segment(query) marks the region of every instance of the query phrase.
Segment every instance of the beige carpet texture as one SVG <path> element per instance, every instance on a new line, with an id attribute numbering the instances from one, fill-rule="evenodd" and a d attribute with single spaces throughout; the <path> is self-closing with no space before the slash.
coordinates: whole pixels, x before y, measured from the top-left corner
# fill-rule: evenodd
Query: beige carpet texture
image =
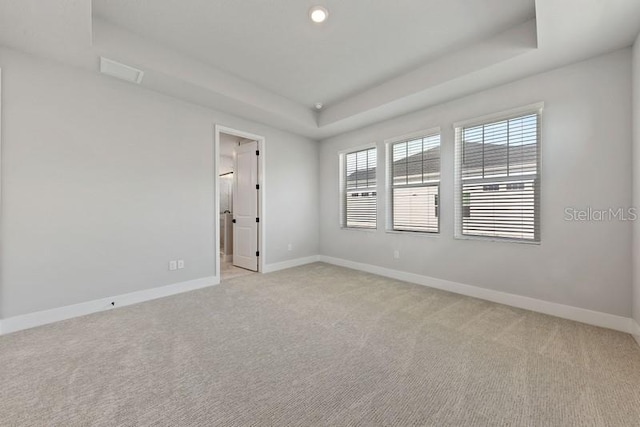
<path id="1" fill-rule="evenodd" d="M 70 320 L 0 337 L 0 426 L 585 426 L 640 426 L 640 350 L 630 335 L 321 263 L 317 263 L 264 275 L 256 274 L 229 279 L 217 286 Z"/>

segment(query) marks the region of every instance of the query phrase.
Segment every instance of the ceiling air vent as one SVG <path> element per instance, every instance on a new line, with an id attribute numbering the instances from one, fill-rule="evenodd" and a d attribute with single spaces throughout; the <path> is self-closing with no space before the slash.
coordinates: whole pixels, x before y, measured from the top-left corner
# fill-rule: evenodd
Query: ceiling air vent
<path id="1" fill-rule="evenodd" d="M 104 73 L 104 74 L 137 84 L 141 83 L 144 73 L 143 71 L 107 58 L 100 57 L 100 72 Z"/>

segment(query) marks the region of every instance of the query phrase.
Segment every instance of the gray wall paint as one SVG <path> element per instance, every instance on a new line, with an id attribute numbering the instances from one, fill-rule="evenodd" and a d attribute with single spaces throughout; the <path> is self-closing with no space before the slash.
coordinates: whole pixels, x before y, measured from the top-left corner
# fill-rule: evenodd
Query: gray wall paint
<path id="1" fill-rule="evenodd" d="M 22 314 L 214 275 L 213 127 L 216 123 L 266 137 L 266 220 L 267 264 L 318 254 L 318 147 L 316 142 L 255 123 L 192 105 L 105 76 L 86 72 L 5 49 L 0 49 L 0 67 L 3 71 L 2 116 L 2 241 L 0 314 L 5 318 Z M 186 269 L 169 273 L 167 261 L 180 258 L 186 261 Z M 293 251 L 287 251 L 288 242 L 293 243 Z"/>
<path id="2" fill-rule="evenodd" d="M 633 64 L 632 68 L 633 76 L 633 164 L 633 203 L 635 207 L 640 208 L 640 33 L 633 46 Z M 640 324 L 640 220 L 634 222 L 633 227 L 633 318 Z"/>
<path id="3" fill-rule="evenodd" d="M 564 207 L 588 208 L 628 207 L 631 203 L 631 49 L 624 49 L 607 55 L 525 79 L 363 129 L 323 141 L 320 150 L 321 190 L 321 254 L 473 285 L 623 316 L 631 315 L 631 223 L 618 221 L 581 223 L 564 221 Z M 453 198 L 454 142 L 452 123 L 533 103 L 546 102 L 541 123 L 542 150 L 541 205 L 542 244 L 536 245 L 454 239 L 454 202 Z M 384 228 L 386 210 L 384 185 L 379 187 L 378 230 L 374 232 L 341 230 L 339 224 L 338 152 L 348 148 L 376 142 L 379 149 L 379 171 L 383 170 L 385 139 L 436 126 L 442 129 L 441 233 L 437 236 L 385 233 Z M 400 250 L 401 259 L 393 259 L 393 250 Z"/>

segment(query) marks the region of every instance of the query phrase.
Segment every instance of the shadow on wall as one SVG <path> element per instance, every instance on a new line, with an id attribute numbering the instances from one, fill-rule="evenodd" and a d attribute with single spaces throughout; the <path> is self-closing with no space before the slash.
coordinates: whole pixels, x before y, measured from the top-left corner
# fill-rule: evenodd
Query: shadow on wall
<path id="1" fill-rule="evenodd" d="M 230 261 L 233 251 L 232 213 L 233 203 L 233 158 L 229 156 L 221 156 L 220 161 L 220 178 L 219 183 L 220 205 L 220 248 L 221 256 L 223 261 Z"/>
<path id="2" fill-rule="evenodd" d="M 232 212 L 233 182 L 233 158 L 229 156 L 221 156 L 220 161 L 220 178 L 219 182 L 220 200 L 220 213 L 228 212 Z"/>

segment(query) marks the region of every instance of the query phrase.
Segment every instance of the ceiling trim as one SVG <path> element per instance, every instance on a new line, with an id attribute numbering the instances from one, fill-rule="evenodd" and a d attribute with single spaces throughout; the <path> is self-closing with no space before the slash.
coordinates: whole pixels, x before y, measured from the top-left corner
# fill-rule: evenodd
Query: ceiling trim
<path id="1" fill-rule="evenodd" d="M 238 116 L 313 139 L 320 140 L 429 107 L 467 95 L 631 45 L 640 30 L 640 2 L 636 0 L 614 0 L 586 2 L 582 0 L 535 0 L 535 18 L 436 58 L 414 69 L 317 111 L 234 75 L 153 41 L 134 34 L 92 15 L 90 0 L 22 0 L 18 2 L 0 2 L 0 43 L 8 47 L 51 59 L 99 74 L 99 57 L 104 56 L 144 71 L 142 87 L 207 108 Z"/>

